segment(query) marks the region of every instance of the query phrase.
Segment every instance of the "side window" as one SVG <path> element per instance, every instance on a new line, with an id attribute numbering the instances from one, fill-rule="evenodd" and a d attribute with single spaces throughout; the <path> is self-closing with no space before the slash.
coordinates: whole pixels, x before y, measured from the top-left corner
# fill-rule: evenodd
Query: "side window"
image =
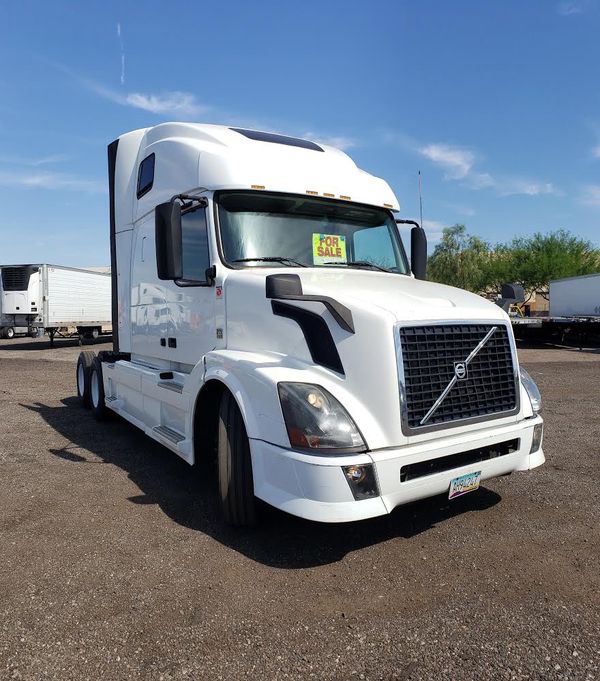
<path id="1" fill-rule="evenodd" d="M 153 153 L 147 157 L 141 162 L 138 173 L 137 196 L 138 199 L 150 191 L 153 185 L 155 164 L 155 154 Z"/>
<path id="2" fill-rule="evenodd" d="M 182 215 L 182 245 L 183 279 L 189 281 L 193 281 L 201 283 L 206 282 L 206 271 L 210 264 L 206 215 L 206 210 L 202 208 Z"/>

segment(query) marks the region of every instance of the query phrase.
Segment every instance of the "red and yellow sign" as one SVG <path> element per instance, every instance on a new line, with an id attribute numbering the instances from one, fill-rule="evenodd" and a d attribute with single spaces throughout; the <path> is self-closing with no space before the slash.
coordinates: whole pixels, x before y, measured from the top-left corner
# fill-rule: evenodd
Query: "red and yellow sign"
<path id="1" fill-rule="evenodd" d="M 343 235 L 338 235 L 318 233 L 313 233 L 313 264 L 319 265 L 336 262 L 347 262 L 346 247 L 346 237 Z"/>

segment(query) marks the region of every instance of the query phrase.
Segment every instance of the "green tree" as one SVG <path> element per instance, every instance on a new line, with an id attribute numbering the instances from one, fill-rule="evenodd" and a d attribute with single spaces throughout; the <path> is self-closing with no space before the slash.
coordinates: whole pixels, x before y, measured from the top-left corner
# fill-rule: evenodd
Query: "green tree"
<path id="1" fill-rule="evenodd" d="M 457 224 L 443 230 L 442 239 L 436 246 L 433 253 L 428 260 L 428 278 L 434 281 L 476 292 L 480 292 L 486 289 L 489 277 L 488 273 L 490 261 L 490 245 L 478 237 L 467 234 L 465 225 Z"/>
<path id="2" fill-rule="evenodd" d="M 444 230 L 442 238 L 428 261 L 428 279 L 488 295 L 499 294 L 503 283 L 520 283 L 529 295 L 536 291 L 547 298 L 550 280 L 560 278 L 600 272 L 600 250 L 589 241 L 580 238 L 565 230 L 559 230 L 545 234 L 539 233 L 526 237 L 517 237 L 506 243 L 499 243 L 492 247 L 480 238 L 468 234 L 464 225 L 458 224 Z"/>
<path id="3" fill-rule="evenodd" d="M 600 272 L 600 251 L 590 241 L 582 239 L 565 230 L 558 230 L 547 234 L 536 233 L 532 236 L 515 238 L 509 243 L 496 246 L 492 260 L 498 260 L 498 269 L 504 280 L 519 283 L 529 292 L 535 291 L 547 297 L 549 289 L 549 280 Z M 495 288 L 500 281 L 500 277 L 494 283 Z"/>

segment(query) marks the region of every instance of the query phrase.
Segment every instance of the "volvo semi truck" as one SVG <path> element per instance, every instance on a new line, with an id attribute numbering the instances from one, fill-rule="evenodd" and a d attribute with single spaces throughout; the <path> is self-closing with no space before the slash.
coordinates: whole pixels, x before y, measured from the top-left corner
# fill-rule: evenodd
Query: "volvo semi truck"
<path id="1" fill-rule="evenodd" d="M 167 123 L 123 134 L 108 146 L 113 302 L 113 352 L 82 352 L 77 363 L 77 392 L 99 421 L 114 411 L 191 464 L 215 462 L 218 492 L 225 521 L 237 526 L 256 522 L 256 499 L 303 518 L 327 522 L 353 521 L 386 514 L 402 504 L 441 493 L 453 498 L 474 490 L 487 479 L 543 464 L 541 402 L 535 383 L 519 365 L 509 318 L 501 308 L 471 293 L 425 281 L 426 239 L 420 226 L 412 227 L 410 266 L 396 220 L 400 205 L 386 182 L 359 169 L 343 151 L 311 141 L 246 129 L 189 123 Z"/>
<path id="2" fill-rule="evenodd" d="M 0 335 L 9 339 L 17 332 L 24 332 L 34 335 L 47 332 L 52 340 L 57 333 L 73 331 L 84 337 L 96 337 L 104 331 L 110 330 L 112 321 L 111 294 L 111 274 L 89 270 L 46 264 L 4 265 L 0 270 L 0 312 Z"/>

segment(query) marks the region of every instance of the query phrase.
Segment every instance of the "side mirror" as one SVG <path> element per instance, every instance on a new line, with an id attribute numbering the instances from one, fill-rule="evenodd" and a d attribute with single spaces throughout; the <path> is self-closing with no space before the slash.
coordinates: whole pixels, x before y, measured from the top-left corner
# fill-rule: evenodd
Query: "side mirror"
<path id="1" fill-rule="evenodd" d="M 427 253 L 427 238 L 424 229 L 419 226 L 414 226 L 411 230 L 411 268 L 414 275 L 417 279 L 426 279 Z"/>
<path id="2" fill-rule="evenodd" d="M 181 204 L 177 199 L 157 205 L 155 209 L 155 237 L 158 278 L 162 280 L 175 280 L 183 277 L 182 250 Z"/>

